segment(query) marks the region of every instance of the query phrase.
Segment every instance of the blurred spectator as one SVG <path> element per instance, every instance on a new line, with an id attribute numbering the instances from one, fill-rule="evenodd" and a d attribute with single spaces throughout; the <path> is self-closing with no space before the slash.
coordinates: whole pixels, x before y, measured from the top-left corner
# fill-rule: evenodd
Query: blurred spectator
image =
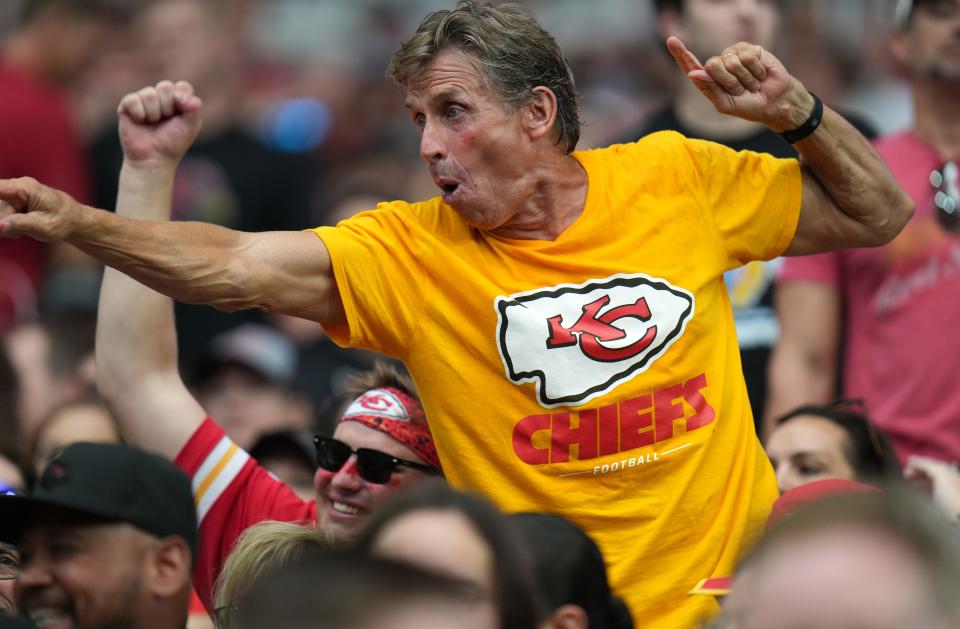
<path id="1" fill-rule="evenodd" d="M 76 134 L 66 90 L 90 64 L 109 36 L 110 30 L 119 19 L 128 16 L 133 0 L 33 0 L 23 3 L 17 28 L 0 46 L 0 129 L 0 178 L 30 176 L 90 201 L 90 175 L 87 157 Z M 0 332 L 37 313 L 40 285 L 46 270 L 47 245 L 27 239 L 5 242 L 0 251 Z"/>
<path id="2" fill-rule="evenodd" d="M 904 472 L 905 479 L 912 487 L 925 495 L 929 495 L 937 506 L 958 525 L 960 525 L 960 470 L 956 463 L 949 463 L 925 457 L 912 456 L 907 461 Z"/>
<path id="3" fill-rule="evenodd" d="M 297 356 L 293 344 L 282 334 L 263 325 L 248 323 L 223 333 L 210 341 L 206 355 L 200 359 L 194 381 L 199 401 L 206 411 L 217 420 L 229 437 L 240 447 L 248 450 L 262 434 L 281 429 L 309 429 L 313 418 L 310 405 L 299 392 L 294 391 L 292 387 L 296 372 Z"/>
<path id="4" fill-rule="evenodd" d="M 430 572 L 409 564 L 388 559 L 352 554 L 313 554 L 255 582 L 238 617 L 237 627 L 244 629 L 377 629 L 531 629 L 532 625 L 499 625 L 490 610 L 489 595 L 472 584 Z"/>
<path id="5" fill-rule="evenodd" d="M 164 79 L 189 81 L 204 101 L 204 123 L 202 133 L 182 161 L 177 173 L 173 202 L 173 219 L 206 221 L 245 231 L 289 230 L 309 227 L 310 189 L 313 175 L 311 158 L 301 153 L 284 153 L 269 149 L 245 129 L 240 118 L 245 61 L 243 12 L 232 11 L 234 3 L 227 0 L 200 2 L 192 0 L 156 0 L 144 11 L 137 25 L 143 48 L 137 52 L 144 67 L 143 81 L 153 83 Z M 253 311 L 226 314 L 207 307 L 177 303 L 176 316 L 182 366 L 189 372 L 196 365 L 209 338 L 244 322 L 263 322 L 263 314 Z M 95 200 L 97 207 L 114 208 L 117 195 L 117 177 L 123 156 L 115 127 L 110 127 L 93 144 Z"/>
<path id="6" fill-rule="evenodd" d="M 49 465 L 31 496 L 0 496 L 0 538 L 18 545 L 22 560 L 16 586 L 16 598 L 20 612 L 41 626 L 161 628 L 179 629 L 185 625 L 190 588 L 190 566 L 196 551 L 196 522 L 189 482 L 180 470 L 164 459 L 126 446 L 99 444 L 77 444 L 69 447 Z"/>
<path id="7" fill-rule="evenodd" d="M 633 621 L 623 601 L 610 590 L 603 556 L 599 548 L 591 538 L 572 522 L 562 516 L 543 513 L 518 513 L 509 516 L 510 524 L 518 530 L 534 558 L 539 585 L 549 609 L 548 626 L 555 629 L 633 629 Z"/>
<path id="8" fill-rule="evenodd" d="M 293 387 L 299 393 L 308 397 L 320 432 L 328 432 L 333 430 L 343 406 L 348 401 L 345 386 L 352 376 L 370 369 L 378 358 L 382 360 L 382 355 L 361 350 L 341 348 L 329 338 L 318 323 L 300 318 L 283 315 L 270 316 L 271 323 L 295 344 L 297 353 L 296 362 L 297 366 Z"/>
<path id="9" fill-rule="evenodd" d="M 7 355 L 7 351 L 5 345 L 0 345 L 0 444 L 6 444 L 12 447 L 19 444 L 19 388 L 17 375 Z"/>
<path id="10" fill-rule="evenodd" d="M 664 39 L 677 35 L 698 58 L 704 59 L 741 41 L 750 42 L 773 51 L 781 38 L 783 17 L 780 0 L 655 0 L 659 35 Z M 754 261 L 726 273 L 725 278 L 734 312 L 742 365 L 757 433 L 761 434 L 763 413 L 766 397 L 768 361 L 779 332 L 774 308 L 774 277 L 781 261 L 778 257 L 771 261 Z M 687 137 L 715 141 L 738 151 L 745 150 L 767 153 L 783 158 L 797 158 L 797 150 L 779 135 L 763 125 L 719 113 L 690 81 L 682 80 L 675 98 L 646 121 L 642 128 L 627 136 L 623 141 L 632 141 L 656 131 L 675 130 Z M 867 125 L 855 118 L 849 118 L 868 138 L 874 135 Z"/>
<path id="11" fill-rule="evenodd" d="M 35 440 L 35 432 L 40 423 L 57 405 L 83 397 L 92 391 L 94 384 L 93 354 L 95 333 L 95 316 L 90 312 L 73 311 L 59 313 L 41 320 L 20 324 L 4 337 L 5 346 L 16 372 L 19 388 L 19 435 L 21 446 L 25 448 Z"/>
<path id="12" fill-rule="evenodd" d="M 910 75 L 916 111 L 916 125 L 912 130 L 878 140 L 875 146 L 917 206 L 912 220 L 894 241 L 882 247 L 851 250 L 788 260 L 783 267 L 776 304 L 784 333 L 771 363 L 768 420 L 800 404 L 826 402 L 833 394 L 841 326 L 846 330 L 844 385 L 844 396 L 864 399 L 876 423 L 892 441 L 902 461 L 915 454 L 950 461 L 960 461 L 960 390 L 954 384 L 960 368 L 960 343 L 955 335 L 942 333 L 960 325 L 960 182 L 957 165 L 960 154 L 960 120 L 955 103 L 960 102 L 960 0 L 919 0 L 900 2 L 899 24 L 893 36 L 893 52 Z"/>
<path id="13" fill-rule="evenodd" d="M 519 534 L 497 508 L 481 497 L 457 491 L 440 482 L 420 484 L 399 495 L 375 514 L 357 539 L 357 547 L 372 554 L 407 562 L 435 572 L 475 584 L 491 595 L 495 606 L 493 612 L 500 618 L 500 627 L 534 627 L 543 616 L 538 592 L 533 575 L 533 565 Z"/>
<path id="14" fill-rule="evenodd" d="M 741 566 L 716 627 L 744 629 L 782 629 L 804 627 L 823 629 L 846 629 L 852 627 L 951 629 L 960 626 L 960 599 L 955 595 L 960 585 L 960 549 L 956 533 L 933 508 L 912 495 L 884 492 L 869 492 L 839 496 L 813 503 L 775 525 Z"/>
<path id="15" fill-rule="evenodd" d="M 303 500 L 310 500 L 314 495 L 313 479 L 316 469 L 314 446 L 311 432 L 304 430 L 280 430 L 263 434 L 250 449 L 250 455 L 267 471 L 289 487 Z"/>
<path id="16" fill-rule="evenodd" d="M 888 484 L 901 478 L 901 468 L 890 442 L 871 422 L 864 407 L 857 400 L 838 400 L 824 406 L 812 405 L 802 406 L 779 418 L 765 442 L 765 449 L 776 472 L 780 492 L 784 493 L 800 485 L 824 478 L 838 478 L 876 484 Z"/>
<path id="17" fill-rule="evenodd" d="M 21 493 L 27 490 L 33 477 L 26 465 L 20 451 L 16 448 L 14 443 L 8 442 L 0 442 L 0 495 L 9 492 Z"/>
<path id="18" fill-rule="evenodd" d="M 90 397 L 66 402 L 56 407 L 40 422 L 34 435 L 30 450 L 30 461 L 37 478 L 50 462 L 69 445 L 80 442 L 93 443 L 118 444 L 122 441 L 116 424 L 109 411 L 101 400 L 94 397 Z"/>
<path id="19" fill-rule="evenodd" d="M 273 521 L 264 521 L 245 530 L 228 556 L 216 582 L 213 595 L 216 629 L 235 629 L 238 625 L 237 618 L 245 613 L 243 601 L 251 587 L 267 575 L 277 572 L 285 566 L 301 559 L 312 553 L 316 554 L 329 549 L 335 544 L 334 538 L 316 526 Z"/>

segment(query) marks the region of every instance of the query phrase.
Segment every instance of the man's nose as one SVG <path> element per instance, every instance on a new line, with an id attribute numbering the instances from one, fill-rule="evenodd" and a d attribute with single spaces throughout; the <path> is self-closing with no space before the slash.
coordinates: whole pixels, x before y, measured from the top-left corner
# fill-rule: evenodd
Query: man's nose
<path id="1" fill-rule="evenodd" d="M 358 490 L 362 488 L 364 482 L 360 475 L 357 465 L 357 457 L 353 453 L 348 460 L 336 473 L 332 479 L 331 483 L 342 489 Z"/>
<path id="2" fill-rule="evenodd" d="M 440 134 L 434 125 L 428 121 L 421 130 L 420 149 L 420 153 L 423 160 L 430 164 L 440 160 L 445 156 L 445 151 Z"/>
<path id="3" fill-rule="evenodd" d="M 15 595 L 18 600 L 18 604 L 22 604 L 22 598 L 24 593 L 32 589 L 44 587 L 53 583 L 52 575 L 49 562 L 41 556 L 32 556 L 30 561 L 22 563 L 18 574 L 15 581 Z"/>

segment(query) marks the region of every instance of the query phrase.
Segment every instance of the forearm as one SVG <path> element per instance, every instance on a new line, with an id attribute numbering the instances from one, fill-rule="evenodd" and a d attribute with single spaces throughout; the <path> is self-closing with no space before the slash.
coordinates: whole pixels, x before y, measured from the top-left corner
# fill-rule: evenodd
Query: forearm
<path id="1" fill-rule="evenodd" d="M 246 234 L 210 224 L 181 222 L 139 220 L 84 206 L 77 226 L 67 240 L 102 263 L 116 269 L 161 293 L 183 302 L 210 304 L 226 310 L 235 310 L 259 305 L 244 301 L 242 279 L 237 274 L 237 265 L 232 264 L 234 254 L 243 246 Z M 135 199 L 136 206 L 148 206 L 142 199 Z"/>
<path id="2" fill-rule="evenodd" d="M 776 419 L 802 405 L 827 403 L 833 396 L 836 379 L 836 369 L 835 360 L 821 359 L 792 343 L 780 343 L 774 350 L 771 356 L 768 378 L 768 394 L 764 416 L 764 435 L 770 435 Z"/>
<path id="3" fill-rule="evenodd" d="M 805 171 L 811 175 L 848 224 L 841 227 L 846 246 L 874 246 L 887 243 L 902 229 L 913 213 L 913 202 L 893 177 L 886 165 L 868 140 L 839 114 L 825 106 L 822 124 L 810 135 L 795 144 Z M 810 112 L 812 108 L 798 108 L 797 111 Z"/>
<path id="4" fill-rule="evenodd" d="M 206 415 L 184 385 L 177 366 L 177 343 L 171 299 L 154 291 L 109 266 L 104 273 L 99 302 L 96 350 L 98 388 L 112 410 L 129 442 L 154 450 L 173 458 Z M 125 166 L 121 172 L 116 214 L 126 218 L 164 220 L 170 215 L 174 171 L 172 167 L 166 171 L 141 172 Z"/>
<path id="5" fill-rule="evenodd" d="M 177 372 L 177 346 L 171 300 L 112 268 L 108 267 L 105 271 L 101 288 L 98 312 L 97 374 L 103 388 L 126 390 L 144 377 L 163 372 Z M 145 173 L 129 167 L 125 164 L 121 171 L 116 208 L 117 215 L 128 218 L 156 220 L 168 220 L 170 216 L 174 173 L 174 168 Z"/>

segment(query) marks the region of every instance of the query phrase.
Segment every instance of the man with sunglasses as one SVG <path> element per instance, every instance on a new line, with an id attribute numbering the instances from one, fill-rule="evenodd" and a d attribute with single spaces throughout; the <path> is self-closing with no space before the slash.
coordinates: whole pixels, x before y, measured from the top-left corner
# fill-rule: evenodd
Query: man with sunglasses
<path id="1" fill-rule="evenodd" d="M 842 251 L 786 260 L 779 282 L 777 305 L 783 335 L 774 353 L 770 378 L 771 397 L 766 414 L 767 435 L 776 417 L 802 404 L 826 402 L 834 396 L 838 352 L 844 351 L 843 395 L 863 399 L 878 427 L 890 438 L 902 461 L 915 454 L 947 461 L 960 461 L 960 389 L 955 385 L 960 366 L 960 229 L 960 183 L 957 166 L 960 155 L 960 0 L 901 0 L 891 50 L 910 77 L 916 119 L 913 129 L 880 139 L 874 144 L 900 183 L 915 201 L 916 213 L 901 234 L 891 243 L 879 248 Z M 844 328 L 846 347 L 839 349 L 840 329 Z"/>

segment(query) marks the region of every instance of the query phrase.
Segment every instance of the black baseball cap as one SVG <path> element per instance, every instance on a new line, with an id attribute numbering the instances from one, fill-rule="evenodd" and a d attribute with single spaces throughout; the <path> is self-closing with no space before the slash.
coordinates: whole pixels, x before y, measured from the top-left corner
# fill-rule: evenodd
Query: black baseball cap
<path id="1" fill-rule="evenodd" d="M 575 524 L 560 515 L 544 513 L 519 513 L 508 516 L 527 543 L 533 554 L 541 590 L 552 610 L 566 604 L 573 604 L 583 608 L 587 615 L 590 629 L 633 629 L 633 621 L 627 608 L 621 599 L 612 593 L 608 583 L 604 559 L 599 548 L 593 540 Z"/>
<path id="2" fill-rule="evenodd" d="M 184 473 L 171 462 L 157 455 L 127 445 L 78 443 L 69 446 L 47 465 L 40 480 L 30 495 L 0 496 L 0 540 L 14 544 L 19 543 L 32 516 L 39 511 L 51 510 L 129 524 L 156 537 L 179 536 L 187 542 L 195 560 L 197 551 L 197 522 L 190 481 Z"/>

